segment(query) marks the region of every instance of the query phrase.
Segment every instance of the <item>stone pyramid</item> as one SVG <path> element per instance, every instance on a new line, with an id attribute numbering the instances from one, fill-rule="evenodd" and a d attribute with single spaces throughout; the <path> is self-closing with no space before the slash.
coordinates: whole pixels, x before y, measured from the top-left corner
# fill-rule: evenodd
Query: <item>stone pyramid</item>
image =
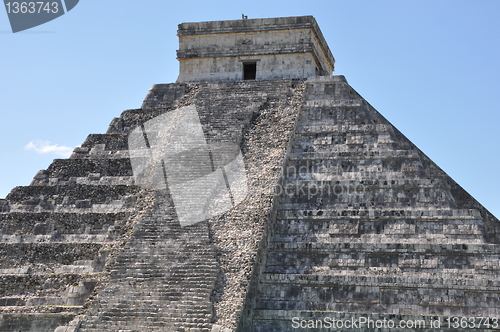
<path id="1" fill-rule="evenodd" d="M 435 164 L 349 86 L 343 76 L 306 80 L 306 90 L 284 167 L 282 191 L 265 248 L 261 253 L 262 262 L 245 313 L 249 319 L 240 323 L 244 331 L 292 331 L 294 327 L 315 327 L 318 331 L 330 330 L 330 326 L 340 328 L 344 322 L 358 319 L 359 331 L 372 331 L 368 323 L 369 318 L 375 322 L 392 321 L 396 327 L 407 322 L 435 331 L 431 326 L 456 327 L 457 318 L 447 321 L 449 317 L 493 317 L 490 321 L 480 325 L 481 318 L 471 319 L 466 327 L 498 329 L 496 318 L 500 314 L 499 241 L 499 221 Z"/>
<path id="2" fill-rule="evenodd" d="M 350 87 L 343 76 L 329 76 L 334 61 L 313 17 L 307 17 L 180 24 L 178 33 L 203 45 L 198 34 L 224 34 L 224 43 L 233 32 L 237 44 L 217 53 L 209 67 L 198 61 L 197 48 L 180 43 L 181 78 L 201 76 L 202 80 L 153 85 L 140 109 L 128 110 L 112 121 L 106 134 L 91 134 L 69 159 L 54 161 L 48 168 L 37 173 L 30 186 L 14 188 L 0 204 L 0 249 L 4 258 L 0 264 L 0 332 L 197 331 L 372 331 L 488 331 L 499 330 L 500 302 L 500 222 L 444 172 Z M 130 160 L 129 134 L 157 116 L 195 105 L 206 142 L 230 142 L 240 146 L 246 170 L 247 195 L 236 207 L 188 226 L 181 226 L 171 190 L 140 187 Z M 280 41 L 284 33 L 299 44 L 268 43 L 276 31 Z M 210 53 L 216 39 L 209 40 Z"/>

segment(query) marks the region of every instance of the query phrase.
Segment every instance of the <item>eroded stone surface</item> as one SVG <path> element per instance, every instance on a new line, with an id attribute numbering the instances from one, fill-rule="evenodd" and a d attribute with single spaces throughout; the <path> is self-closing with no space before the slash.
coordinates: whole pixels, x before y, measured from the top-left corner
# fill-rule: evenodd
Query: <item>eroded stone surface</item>
<path id="1" fill-rule="evenodd" d="M 248 19 L 228 21 L 185 23 L 179 25 L 178 33 L 180 45 L 177 55 L 180 65 L 180 71 L 177 82 L 209 81 L 255 79 L 259 80 L 285 78 L 297 79 L 306 78 L 317 75 L 330 75 L 334 69 L 335 60 L 324 38 L 314 17 L 309 16 L 260 19 Z"/>
<path id="2" fill-rule="evenodd" d="M 292 329 L 292 320 L 343 319 L 366 317 L 396 321 L 422 319 L 430 328 L 430 322 L 438 316 L 443 320 L 447 316 L 470 317 L 477 316 L 498 317 L 500 313 L 500 277 L 500 243 L 498 239 L 499 222 L 462 189 L 353 90 L 342 77 L 309 79 L 306 83 L 305 102 L 300 112 L 296 132 L 291 142 L 291 152 L 284 169 L 284 185 L 265 256 L 265 263 L 254 289 L 247 293 L 253 297 L 240 324 L 241 331 L 284 331 Z M 371 330 L 366 326 L 358 331 Z"/>
<path id="3" fill-rule="evenodd" d="M 6 332 L 175 331 L 179 332 L 292 331 L 292 319 L 346 319 L 362 315 L 376 319 L 408 320 L 421 318 L 428 323 L 437 317 L 500 316 L 500 222 L 448 176 L 351 88 L 343 76 L 316 76 L 309 79 L 239 80 L 234 69 L 230 76 L 223 74 L 210 83 L 194 71 L 184 78 L 186 83 L 153 85 L 140 109 L 128 110 L 112 121 L 106 134 L 92 134 L 67 160 L 55 160 L 47 169 L 37 172 L 30 186 L 14 188 L 0 206 L 0 330 Z M 135 184 L 128 149 L 128 134 L 149 120 L 180 107 L 195 104 L 207 143 L 227 142 L 241 147 L 247 176 L 248 194 L 240 204 L 223 214 L 186 227 L 180 226 L 169 189 L 147 190 Z M 270 48 L 264 44 L 275 37 L 258 35 L 243 38 L 252 22 L 180 25 L 180 30 L 188 39 L 210 29 L 218 33 L 229 24 L 238 47 L 221 47 L 234 55 L 256 46 L 259 52 Z M 309 46 L 325 44 L 310 18 L 268 19 L 266 32 L 283 30 L 289 22 L 296 31 L 287 31 L 293 49 L 302 36 Z M 308 64 L 306 58 L 279 56 L 290 65 L 276 68 L 281 78 L 287 77 L 287 70 Z M 194 59 L 197 52 L 213 51 L 205 38 L 200 51 L 181 47 L 181 53 Z M 310 51 L 314 54 L 329 57 L 329 50 Z"/>

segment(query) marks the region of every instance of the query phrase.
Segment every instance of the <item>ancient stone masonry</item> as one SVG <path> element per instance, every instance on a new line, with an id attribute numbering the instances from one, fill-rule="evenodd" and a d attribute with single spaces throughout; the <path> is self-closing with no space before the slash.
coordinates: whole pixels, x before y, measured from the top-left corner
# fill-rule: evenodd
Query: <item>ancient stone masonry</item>
<path id="1" fill-rule="evenodd" d="M 302 81 L 291 80 L 154 85 L 140 110 L 127 110 L 118 118 L 113 120 L 107 133 L 102 135 L 90 135 L 69 160 L 56 160 L 48 169 L 37 174 L 31 186 L 15 188 L 3 203 L 3 242 L 8 242 L 6 268 L 14 265 L 18 269 L 5 269 L 2 279 L 11 291 L 5 295 L 2 331 L 52 331 L 59 326 L 60 331 L 78 327 L 78 331 L 211 331 L 214 326 L 235 327 L 241 309 L 262 234 L 272 209 L 273 188 L 280 175 L 283 159 L 303 92 Z M 142 190 L 134 185 L 127 149 L 127 134 L 138 125 L 176 107 L 196 104 L 206 137 L 238 142 L 244 152 L 249 189 L 248 197 L 235 209 L 219 217 L 185 228 L 180 228 L 168 193 Z M 87 289 L 75 302 L 70 295 L 76 286 Z M 51 327 L 41 327 L 42 321 Z M 24 284 L 35 284 L 25 289 Z"/>
<path id="2" fill-rule="evenodd" d="M 238 208 L 221 217 L 186 228 L 179 228 L 168 196 L 160 192 L 155 194 L 155 204 L 144 215 L 136 226 L 131 238 L 120 254 L 111 273 L 111 281 L 100 294 L 96 307 L 82 320 L 80 331 L 97 331 L 126 329 L 136 331 L 211 331 L 214 322 L 228 326 L 237 320 L 237 307 L 242 305 L 252 265 L 255 260 L 259 236 L 262 232 L 273 193 L 272 188 L 280 173 L 280 165 L 287 140 L 282 134 L 290 131 L 291 127 L 287 120 L 293 123 L 293 100 L 295 81 L 280 81 L 279 85 L 272 81 L 268 82 L 199 84 L 186 87 L 192 91 L 178 102 L 177 106 L 193 103 L 197 105 L 207 137 L 224 136 L 224 139 L 242 142 L 245 152 L 250 189 L 250 195 Z M 170 94 L 170 89 L 176 89 L 177 85 L 158 85 L 153 87 L 143 106 L 142 114 L 156 111 L 155 105 L 163 105 L 164 96 Z M 281 138 L 270 141 L 268 136 L 280 133 Z"/>
<path id="3" fill-rule="evenodd" d="M 443 321 L 447 316 L 500 318 L 500 222 L 495 218 L 362 98 L 342 76 L 330 76 L 334 61 L 313 17 L 192 23 L 179 25 L 181 70 L 179 83 L 153 85 L 140 109 L 128 110 L 112 121 L 106 134 L 91 134 L 69 159 L 54 161 L 47 169 L 37 172 L 30 186 L 14 188 L 0 205 L 0 332 L 150 332 L 306 331 L 310 329 L 294 328 L 293 321 L 360 318 L 401 321 L 422 320 L 427 324 L 421 331 L 448 331 Z M 194 104 L 206 141 L 237 144 L 242 150 L 248 194 L 236 207 L 216 216 L 182 227 L 170 189 L 146 189 L 135 180 L 128 135 L 156 117 Z M 271 72 L 272 61 L 256 68 L 256 76 L 245 80 L 245 62 L 235 62 L 234 73 L 224 77 L 225 64 L 205 73 L 205 65 L 186 65 L 200 54 L 216 62 L 227 57 L 249 57 L 249 51 L 290 63 Z M 207 36 L 225 33 L 236 45 L 218 45 L 220 39 L 201 38 L 205 30 Z M 460 331 L 485 331 L 500 330 L 491 319 L 488 326 Z M 276 34 L 289 36 L 292 41 L 275 44 Z M 430 328 L 430 321 L 442 320 L 442 328 Z M 357 327 L 348 331 L 375 331 L 368 327 Z M 309 73 L 309 60 L 320 66 Z M 297 52 L 297 44 L 305 44 L 305 53 Z M 325 331 L 342 330 L 325 327 L 312 330 Z M 276 49 L 295 52 L 271 54 Z M 290 75 L 299 68 L 299 76 Z"/>
<path id="4" fill-rule="evenodd" d="M 351 88 L 343 77 L 309 79 L 306 83 L 305 101 L 301 108 L 289 155 L 285 166 L 281 202 L 276 205 L 277 215 L 273 223 L 262 272 L 250 293 L 244 319 L 240 323 L 240 331 L 291 331 L 293 317 L 303 320 L 320 320 L 326 317 L 343 320 L 364 316 L 376 320 L 393 320 L 396 324 L 403 320 L 424 320 L 429 328 L 433 319 L 449 317 L 498 317 L 500 313 L 500 243 L 498 238 L 499 222 L 398 131 Z M 371 331 L 366 326 L 355 331 Z"/>
<path id="5" fill-rule="evenodd" d="M 310 16 L 264 19 L 249 19 L 230 21 L 187 23 L 180 24 L 178 32 L 180 43 L 180 48 L 177 53 L 177 57 L 180 63 L 180 72 L 177 82 L 254 79 L 301 78 L 306 78 L 317 75 L 330 75 L 334 69 L 335 60 L 314 17 Z"/>

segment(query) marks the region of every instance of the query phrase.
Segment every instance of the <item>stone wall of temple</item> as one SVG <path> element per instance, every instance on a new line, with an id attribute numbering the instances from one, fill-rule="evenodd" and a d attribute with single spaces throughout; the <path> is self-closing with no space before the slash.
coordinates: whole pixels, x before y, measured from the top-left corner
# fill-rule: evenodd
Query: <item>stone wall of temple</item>
<path id="1" fill-rule="evenodd" d="M 215 323 L 230 329 L 236 327 L 261 242 L 272 213 L 274 188 L 280 176 L 286 150 L 298 109 L 302 102 L 303 84 L 296 80 L 281 80 L 154 85 L 140 109 L 127 111 L 112 121 L 106 134 L 92 134 L 67 160 L 56 160 L 45 170 L 38 172 L 30 187 L 16 187 L 2 203 L 1 219 L 3 232 L 0 240 L 5 258 L 0 277 L 3 293 L 0 299 L 3 320 L 0 331 L 48 332 L 75 329 L 79 331 L 211 331 Z M 240 146 L 244 157 L 249 195 L 234 209 L 222 215 L 188 227 L 180 227 L 169 190 L 151 191 L 135 185 L 129 157 L 127 136 L 134 128 L 164 113 L 186 105 L 196 105 L 206 139 L 233 142 Z"/>

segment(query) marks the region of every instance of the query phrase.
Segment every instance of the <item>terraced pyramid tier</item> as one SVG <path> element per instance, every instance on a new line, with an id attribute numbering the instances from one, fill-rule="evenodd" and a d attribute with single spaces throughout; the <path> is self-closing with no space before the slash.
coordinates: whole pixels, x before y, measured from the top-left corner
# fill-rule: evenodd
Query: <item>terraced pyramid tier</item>
<path id="1" fill-rule="evenodd" d="M 55 160 L 48 168 L 37 173 L 30 186 L 15 188 L 0 204 L 0 318 L 1 332 L 29 332 L 166 331 L 185 332 L 248 331 L 261 332 L 307 330 L 309 322 L 368 318 L 395 322 L 424 322 L 424 330 L 445 331 L 429 326 L 450 317 L 482 317 L 483 324 L 472 331 L 497 330 L 494 319 L 500 316 L 500 222 L 448 176 L 363 99 L 339 76 L 294 80 L 248 81 L 153 85 L 140 110 L 127 110 L 111 122 L 107 134 L 92 134 L 67 160 Z M 129 132 L 164 113 L 195 104 L 206 142 L 228 142 L 240 146 L 245 166 L 248 193 L 241 203 L 224 213 L 187 227 L 181 227 L 170 189 L 153 190 L 136 185 L 128 148 Z M 351 331 L 374 331 L 369 327 L 359 327 Z"/>

